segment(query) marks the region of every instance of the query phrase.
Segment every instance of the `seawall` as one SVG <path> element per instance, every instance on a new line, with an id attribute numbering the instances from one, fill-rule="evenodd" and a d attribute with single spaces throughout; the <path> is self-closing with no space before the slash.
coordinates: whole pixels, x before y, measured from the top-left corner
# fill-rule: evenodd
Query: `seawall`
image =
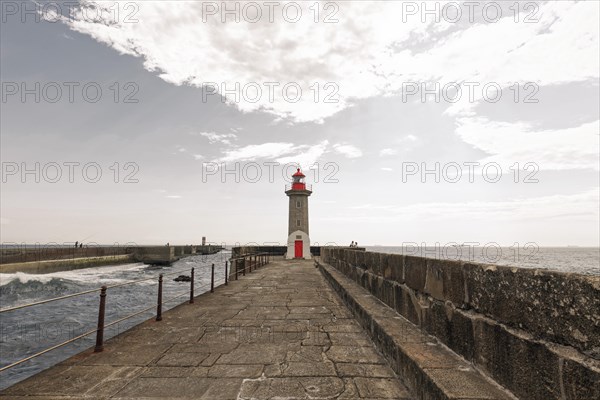
<path id="1" fill-rule="evenodd" d="M 486 375 L 521 399 L 569 399 L 576 400 L 600 398 L 600 277 L 550 271 L 499 266 L 361 251 L 356 249 L 323 247 L 321 251 L 321 259 L 360 285 L 381 301 L 469 362 Z"/>
<path id="2" fill-rule="evenodd" d="M 47 260 L 24 262 L 20 263 L 0 264 L 0 273 L 10 273 L 23 272 L 33 274 L 40 274 L 80 269 L 104 265 L 112 265 L 136 262 L 133 254 L 118 255 L 65 259 Z"/>
<path id="3" fill-rule="evenodd" d="M 7 248 L 2 250 L 2 257 L 0 261 L 0 273 L 10 273 L 21 272 L 39 274 L 78 269 L 104 265 L 112 265 L 136 262 L 143 262 L 148 264 L 167 265 L 187 256 L 213 254 L 222 250 L 222 246 L 208 245 L 203 246 L 197 245 L 187 245 L 185 246 L 146 246 L 124 247 L 110 246 L 82 248 Z"/>

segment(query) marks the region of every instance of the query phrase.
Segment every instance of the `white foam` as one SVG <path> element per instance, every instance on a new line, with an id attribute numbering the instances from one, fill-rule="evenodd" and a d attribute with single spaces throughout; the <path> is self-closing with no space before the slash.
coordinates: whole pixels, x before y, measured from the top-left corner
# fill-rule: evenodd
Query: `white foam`
<path id="1" fill-rule="evenodd" d="M 54 279 L 64 279 L 77 282 L 88 282 L 101 281 L 104 283 L 117 283 L 126 280 L 122 278 L 116 278 L 109 276 L 119 272 L 140 270 L 147 266 L 142 263 L 134 263 L 132 264 L 124 264 L 112 266 L 105 266 L 65 271 L 61 271 L 45 274 L 30 274 L 22 272 L 10 273 L 0 273 L 0 286 L 3 286 L 15 280 L 19 280 L 23 284 L 31 281 L 35 281 L 43 283 L 47 283 Z"/>

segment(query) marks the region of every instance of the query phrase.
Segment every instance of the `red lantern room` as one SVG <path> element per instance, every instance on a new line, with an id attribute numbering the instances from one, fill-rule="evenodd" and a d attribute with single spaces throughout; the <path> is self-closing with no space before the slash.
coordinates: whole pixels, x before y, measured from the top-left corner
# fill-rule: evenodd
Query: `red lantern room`
<path id="1" fill-rule="evenodd" d="M 298 168 L 296 173 L 292 175 L 293 181 L 292 186 L 292 190 L 306 190 L 305 180 L 305 176 L 300 170 L 300 168 Z"/>

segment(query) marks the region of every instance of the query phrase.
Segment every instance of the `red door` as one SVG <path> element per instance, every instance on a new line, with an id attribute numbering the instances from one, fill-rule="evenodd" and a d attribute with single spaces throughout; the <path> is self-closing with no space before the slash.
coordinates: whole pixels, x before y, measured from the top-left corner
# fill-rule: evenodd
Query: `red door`
<path id="1" fill-rule="evenodd" d="M 296 241 L 295 242 L 295 258 L 302 258 L 303 256 L 303 241 L 299 240 L 298 240 Z"/>

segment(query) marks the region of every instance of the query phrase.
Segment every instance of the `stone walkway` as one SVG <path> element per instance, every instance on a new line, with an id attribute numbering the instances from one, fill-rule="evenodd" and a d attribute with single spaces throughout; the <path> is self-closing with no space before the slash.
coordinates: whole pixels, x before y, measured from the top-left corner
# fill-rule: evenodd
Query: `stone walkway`
<path id="1" fill-rule="evenodd" d="M 106 342 L 103 353 L 84 352 L 3 391 L 2 398 L 20 398 L 25 395 L 40 398 L 186 398 L 217 400 L 224 399 L 410 399 L 409 394 L 344 305 L 310 261 L 281 261 L 273 262 L 229 285 L 217 288 L 213 294 L 207 293 L 197 297 L 194 304 L 184 304 L 163 314 L 162 322 L 150 320 Z"/>

